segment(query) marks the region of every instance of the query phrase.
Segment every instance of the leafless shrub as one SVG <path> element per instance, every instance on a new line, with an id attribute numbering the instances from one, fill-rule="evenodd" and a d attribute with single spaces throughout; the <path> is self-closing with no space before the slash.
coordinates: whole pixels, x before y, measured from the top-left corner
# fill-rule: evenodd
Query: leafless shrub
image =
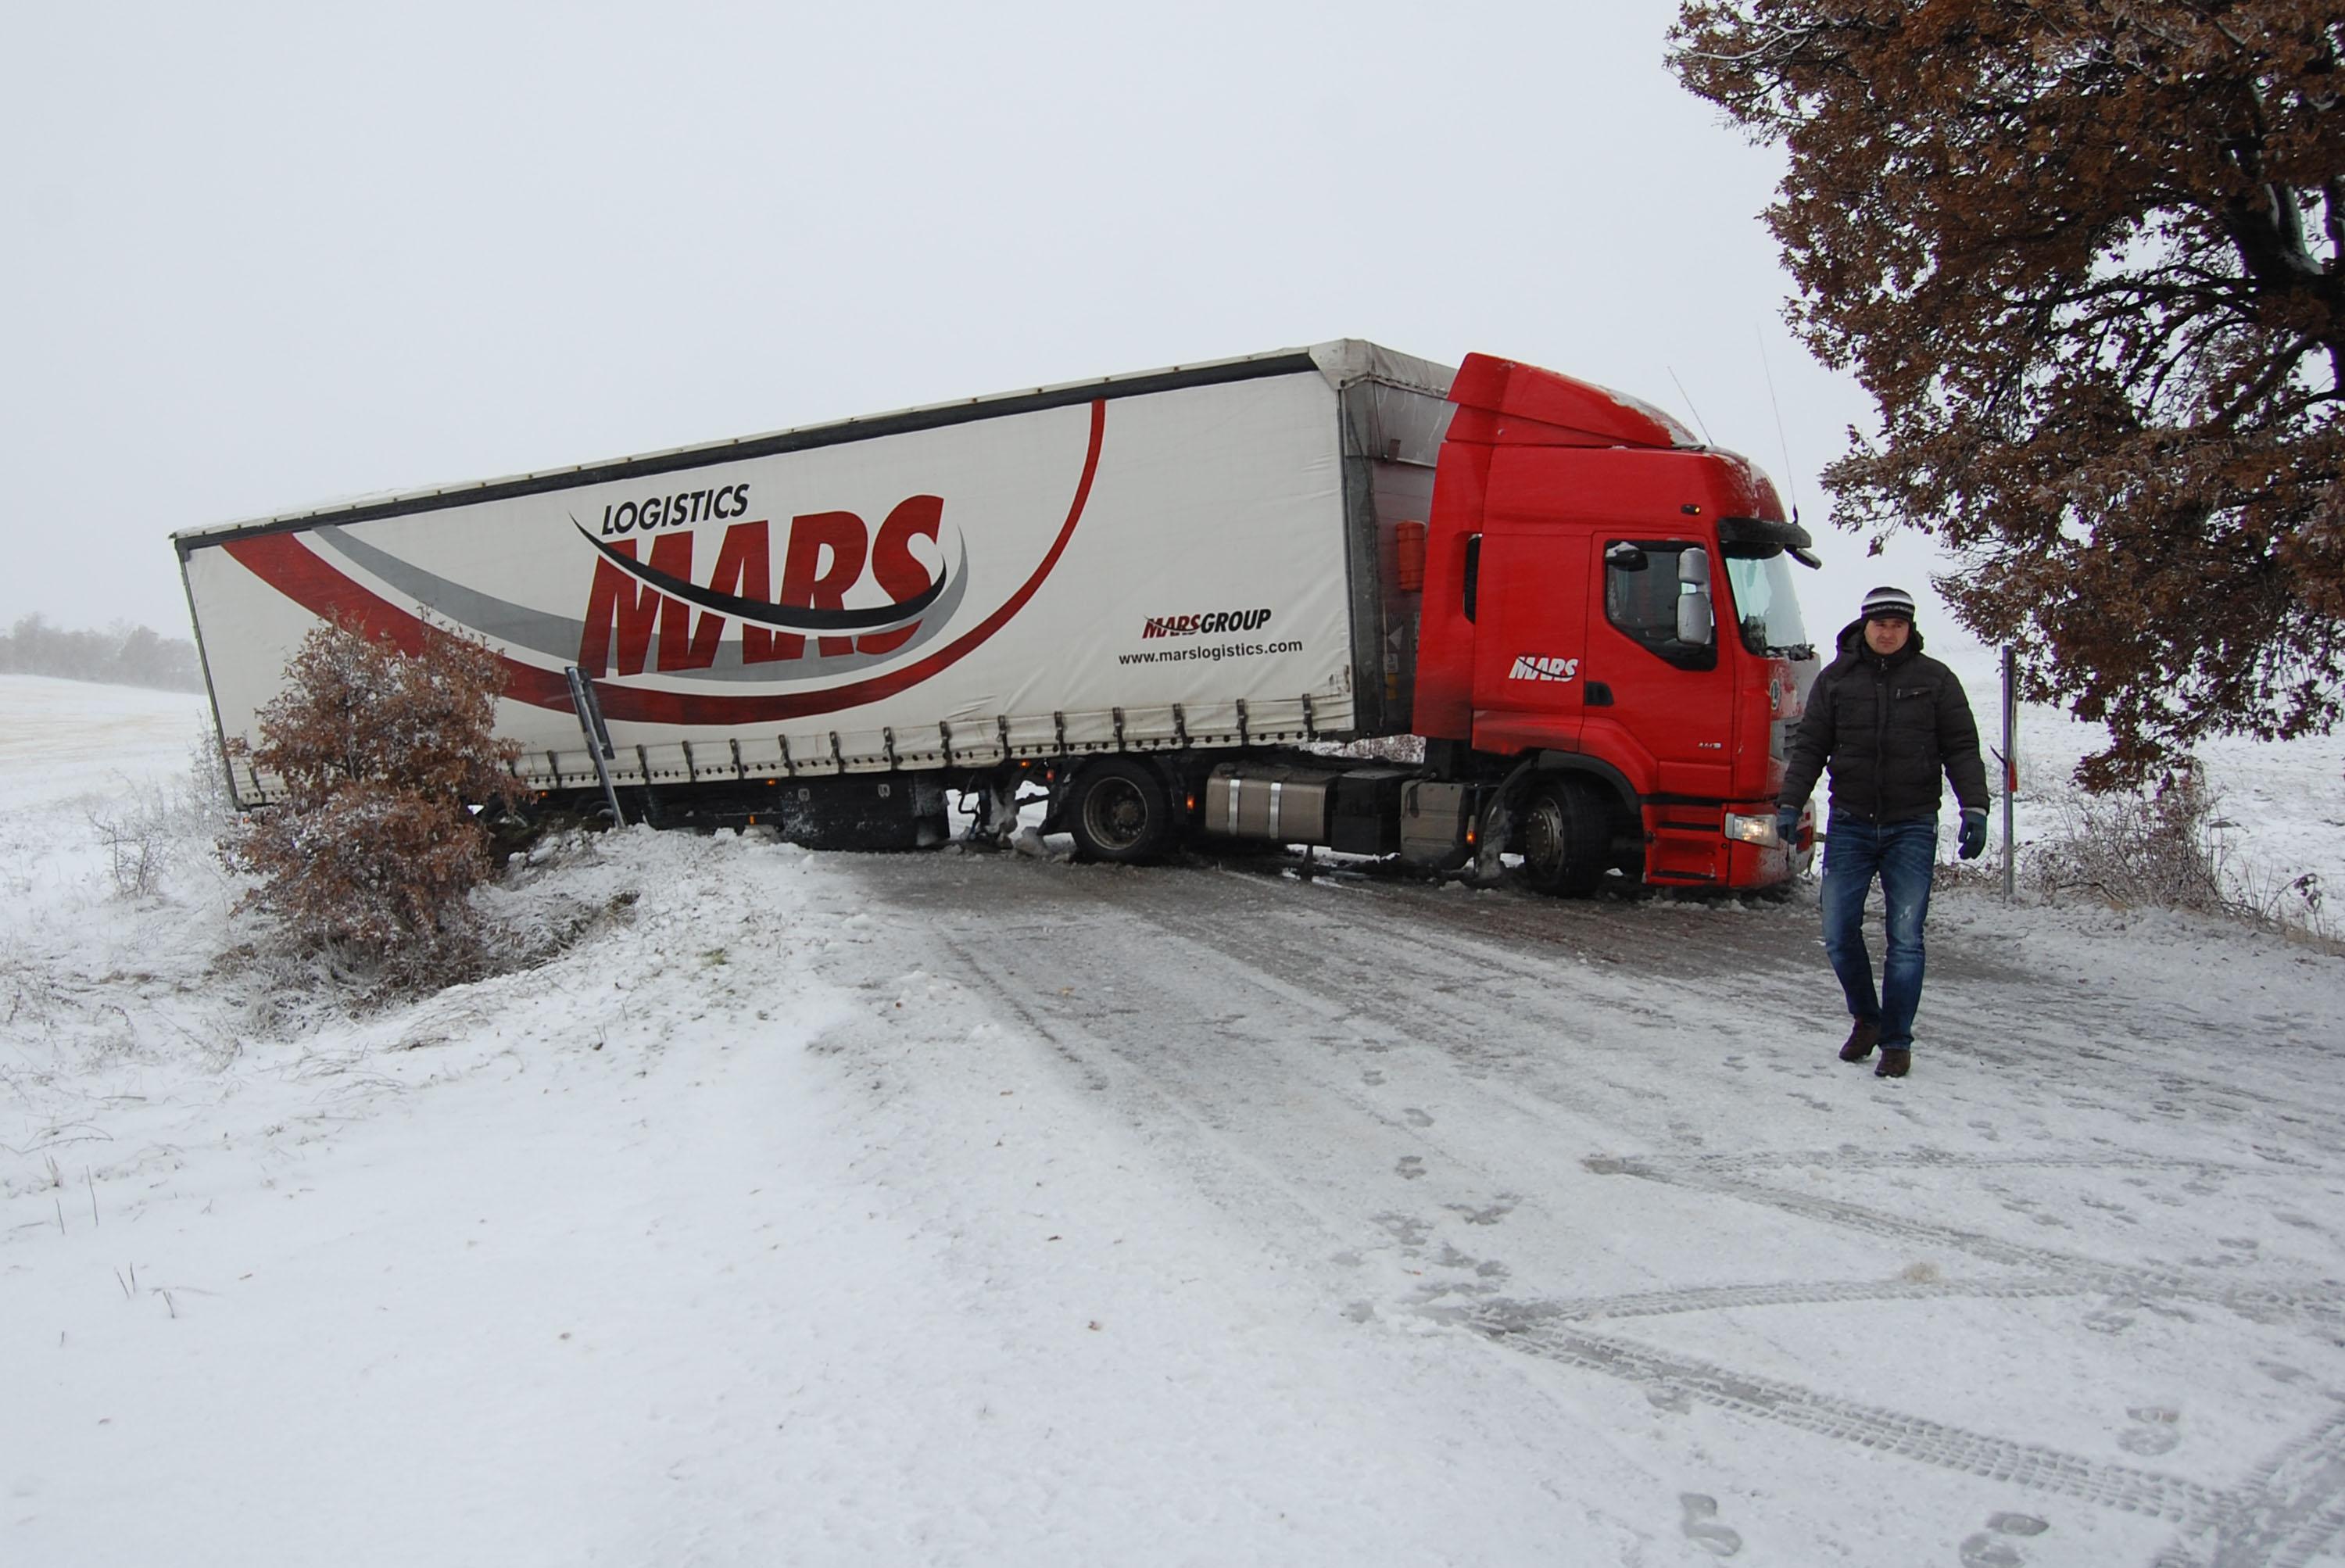
<path id="1" fill-rule="evenodd" d="M 158 789 L 144 788 L 104 809 L 90 807 L 86 817 L 107 853 L 108 875 L 117 895 L 126 899 L 153 898 L 161 891 L 164 874 L 176 859 L 178 842 L 168 830 L 168 809 Z"/>
<path id="2" fill-rule="evenodd" d="M 2289 877 L 2252 869 L 2238 878 L 2240 900 L 2261 920 L 2279 929 L 2284 935 L 2333 950 L 2340 947 L 2340 935 L 2335 916 L 2327 904 L 2323 880 L 2318 872 L 2309 871 Z"/>
<path id="3" fill-rule="evenodd" d="M 234 820 L 235 809 L 216 739 L 202 734 L 192 744 L 185 776 L 167 783 L 145 782 L 127 785 L 123 793 L 109 799 L 94 798 L 85 810 L 86 819 L 107 853 L 108 876 L 117 896 L 127 899 L 154 898 L 164 893 L 167 877 L 189 861 L 189 847 L 217 840 Z"/>
<path id="4" fill-rule="evenodd" d="M 286 689 L 258 715 L 259 747 L 230 742 L 230 753 L 282 780 L 283 798 L 220 840 L 223 863 L 259 880 L 244 902 L 271 917 L 298 951 L 394 992 L 429 989 L 473 977 L 486 965 L 482 927 L 469 896 L 491 871 L 486 833 L 472 809 L 500 791 L 514 748 L 492 738 L 494 704 L 502 688 L 499 660 L 486 647 L 427 626 L 418 646 L 405 650 L 346 626 L 314 629 L 288 664 Z"/>
<path id="5" fill-rule="evenodd" d="M 2057 801 L 2055 825 L 2033 848 L 2028 865 L 2035 886 L 2048 901 L 2086 892 L 2114 905 L 2155 907 L 2231 915 L 2249 913 L 2228 886 L 2229 843 L 2215 820 L 2216 796 L 2195 768 L 2171 772 L 2154 790 L 2065 794 Z"/>
<path id="6" fill-rule="evenodd" d="M 0 1025 L 42 1023 L 51 1017 L 60 1004 L 61 993 L 50 966 L 19 943 L 12 941 L 0 941 Z"/>
<path id="7" fill-rule="evenodd" d="M 196 736 L 188 748 L 187 773 L 178 799 L 181 809 L 214 837 L 236 818 L 238 807 L 228 779 L 227 761 L 221 742 L 208 729 Z"/>
<path id="8" fill-rule="evenodd" d="M 1941 892 L 1955 889 L 2000 891 L 2004 873 L 1999 853 L 1973 861 L 1937 860 L 1932 869 L 1933 891 Z"/>
<path id="9" fill-rule="evenodd" d="M 2328 946 L 2337 941 L 2332 919 L 2325 911 L 2325 891 L 2317 871 L 2281 877 L 2241 861 L 2228 833 L 2231 824 L 2218 813 L 2219 796 L 2195 766 L 2170 773 L 2153 791 L 2062 795 L 2054 829 L 2033 847 L 2024 863 L 2035 889 L 2049 901 L 2085 892 L 2117 906 L 2175 909 L 2231 918 Z"/>

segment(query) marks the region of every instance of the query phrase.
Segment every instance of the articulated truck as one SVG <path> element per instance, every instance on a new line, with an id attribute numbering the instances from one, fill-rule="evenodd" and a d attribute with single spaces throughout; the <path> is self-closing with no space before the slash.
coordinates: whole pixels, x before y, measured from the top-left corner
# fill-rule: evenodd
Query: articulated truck
<path id="1" fill-rule="evenodd" d="M 1315 846 L 1447 872 L 1515 865 L 1538 888 L 1583 893 L 1608 882 L 1748 891 L 1784 884 L 1812 853 L 1812 824 L 1785 843 L 1774 825 L 1785 740 L 1815 667 L 1788 563 L 1816 564 L 1811 541 L 1757 469 L 1638 400 L 1523 363 L 1472 353 L 1455 370 L 1354 340 L 1001 395 L 184 532 L 174 536 L 221 739 L 247 738 L 306 634 L 329 621 L 414 649 L 435 625 L 485 642 L 503 666 L 497 733 L 519 744 L 508 808 L 596 811 L 675 827 L 762 827 L 814 847 L 905 849 L 946 840 L 956 796 L 979 833 L 1007 835 L 1034 800 L 1083 857 L 1127 863 L 1162 859 L 1191 841 Z M 239 806 L 265 809 L 282 785 L 241 752 L 228 767 Z"/>

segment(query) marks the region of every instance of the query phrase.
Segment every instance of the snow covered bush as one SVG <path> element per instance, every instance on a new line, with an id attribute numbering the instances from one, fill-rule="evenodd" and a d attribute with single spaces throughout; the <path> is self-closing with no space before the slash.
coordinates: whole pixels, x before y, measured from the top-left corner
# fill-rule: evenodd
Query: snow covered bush
<path id="1" fill-rule="evenodd" d="M 2215 813 L 2216 797 L 2193 767 L 2170 773 L 2154 790 L 2069 795 L 2059 801 L 2056 823 L 2033 849 L 2029 865 L 2038 888 L 2048 899 L 2086 891 L 2118 906 L 2147 906 L 2234 915 L 2256 912 L 2244 908 L 2228 873 L 2229 848 Z"/>
<path id="2" fill-rule="evenodd" d="M 480 645 L 427 625 L 420 646 L 410 652 L 343 626 L 315 629 L 288 664 L 286 688 L 257 716 L 258 746 L 230 741 L 231 754 L 281 779 L 282 799 L 223 838 L 220 851 L 228 867 L 259 879 L 244 901 L 272 917 L 299 948 L 336 950 L 395 988 L 421 988 L 465 979 L 482 967 L 482 932 L 469 895 L 491 871 L 487 833 L 474 811 L 507 787 L 514 746 L 492 738 L 493 708 L 502 684 L 496 655 Z"/>
<path id="3" fill-rule="evenodd" d="M 2022 853 L 2021 873 L 2048 902 L 2082 892 L 2117 908 L 2148 907 L 2192 911 L 2236 920 L 2345 954 L 2345 937 L 2328 901 L 2321 874 L 2316 871 L 2278 871 L 2239 849 L 2238 825 L 2222 812 L 2222 796 L 2195 760 L 2147 791 L 2050 792 L 2048 825 Z"/>

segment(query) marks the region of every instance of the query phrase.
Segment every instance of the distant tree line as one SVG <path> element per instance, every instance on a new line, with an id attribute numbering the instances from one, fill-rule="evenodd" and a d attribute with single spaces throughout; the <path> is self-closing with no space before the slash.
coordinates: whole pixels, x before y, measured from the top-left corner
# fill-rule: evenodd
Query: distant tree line
<path id="1" fill-rule="evenodd" d="M 29 674 L 96 682 L 188 691 L 202 690 L 200 668 L 194 643 L 187 638 L 168 638 L 147 626 L 117 622 L 106 630 L 69 630 L 51 625 L 38 613 L 19 618 L 9 631 L 0 635 L 0 673 Z"/>

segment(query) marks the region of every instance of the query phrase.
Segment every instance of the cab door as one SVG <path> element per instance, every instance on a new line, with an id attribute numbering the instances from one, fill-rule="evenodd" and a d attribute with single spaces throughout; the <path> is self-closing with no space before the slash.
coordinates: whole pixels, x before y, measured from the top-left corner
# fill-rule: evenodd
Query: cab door
<path id="1" fill-rule="evenodd" d="M 1588 602 L 1581 531 L 1517 524 L 1484 534 L 1479 544 L 1474 608 L 1474 743 L 1477 748 L 1507 756 L 1532 748 L 1577 749 L 1581 722 Z"/>
<path id="2" fill-rule="evenodd" d="M 1729 654 L 1719 642 L 1715 554 L 1703 540 L 1637 531 L 1633 527 L 1599 531 L 1588 545 L 1591 609 L 1583 669 L 1585 749 L 1598 753 L 1617 748 L 1623 757 L 1647 759 L 1647 769 L 1622 769 L 1635 779 L 1641 772 L 1660 803 L 1706 809 L 1722 806 L 1729 787 L 1733 737 Z"/>

